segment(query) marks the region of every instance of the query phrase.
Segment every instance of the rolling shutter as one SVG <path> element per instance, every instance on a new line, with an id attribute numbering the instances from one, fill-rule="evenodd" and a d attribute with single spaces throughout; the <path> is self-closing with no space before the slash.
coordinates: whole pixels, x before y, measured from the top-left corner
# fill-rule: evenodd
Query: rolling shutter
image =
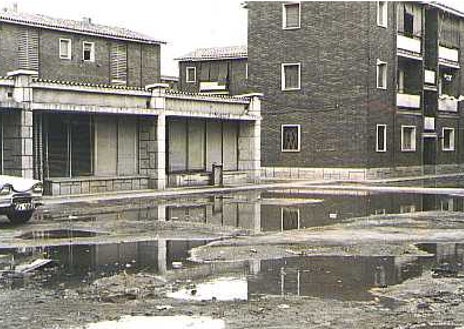
<path id="1" fill-rule="evenodd" d="M 38 52 L 39 48 L 39 40 L 38 31 L 34 29 L 23 29 L 18 31 L 18 35 L 17 39 L 18 45 L 18 49 L 17 66 L 21 69 L 25 69 L 34 70 L 38 72 L 39 68 L 39 56 Z"/>
<path id="2" fill-rule="evenodd" d="M 114 84 L 127 85 L 127 52 L 126 45 L 122 44 L 112 44 L 111 49 L 111 83 Z"/>

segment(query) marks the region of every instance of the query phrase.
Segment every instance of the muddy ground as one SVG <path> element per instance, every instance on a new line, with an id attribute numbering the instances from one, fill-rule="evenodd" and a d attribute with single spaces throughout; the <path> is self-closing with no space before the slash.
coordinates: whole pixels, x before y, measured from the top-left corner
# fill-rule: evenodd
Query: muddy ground
<path id="1" fill-rule="evenodd" d="M 0 328 L 83 328 L 86 324 L 117 319 L 124 315 L 164 316 L 169 315 L 207 316 L 216 319 L 223 319 L 228 328 L 464 328 L 464 278 L 460 272 L 450 277 L 433 275 L 432 271 L 425 271 L 420 275 L 396 285 L 377 287 L 369 292 L 376 297 L 368 301 L 350 301 L 325 298 L 256 294 L 246 301 L 183 301 L 166 297 L 169 292 L 192 286 L 210 278 L 208 274 L 213 266 L 224 275 L 242 273 L 240 262 L 295 256 L 328 255 L 399 256 L 424 256 L 425 252 L 414 246 L 419 242 L 464 242 L 464 214 L 457 212 L 421 212 L 410 214 L 375 216 L 356 218 L 334 225 L 294 231 L 253 235 L 245 230 L 196 223 L 139 221 L 124 219 L 95 222 L 85 220 L 85 210 L 69 218 L 68 213 L 76 214 L 76 209 L 88 209 L 89 205 L 80 205 L 73 210 L 57 207 L 45 210 L 45 215 L 23 226 L 12 226 L 4 222 L 0 222 L 2 246 L 30 248 L 42 241 L 19 239 L 20 235 L 31 231 L 61 228 L 98 229 L 110 234 L 97 237 L 80 238 L 72 243 L 87 241 L 130 241 L 165 238 L 218 239 L 204 246 L 192 250 L 192 258 L 201 264 L 197 267 L 168 270 L 165 274 L 133 273 L 122 272 L 116 275 L 84 282 L 77 286 L 60 285 L 51 289 L 35 283 L 40 282 L 41 270 L 30 274 L 30 283 L 16 287 L 12 284 L 3 284 L 0 294 L 2 309 L 0 316 Z M 61 220 L 52 219 L 49 215 L 60 212 Z M 57 239 L 46 243 L 70 243 Z"/>

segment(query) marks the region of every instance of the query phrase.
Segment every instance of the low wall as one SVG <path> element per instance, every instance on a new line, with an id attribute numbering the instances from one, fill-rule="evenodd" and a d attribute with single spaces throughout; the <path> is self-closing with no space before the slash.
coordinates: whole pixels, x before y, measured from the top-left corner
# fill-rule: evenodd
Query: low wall
<path id="1" fill-rule="evenodd" d="M 296 168 L 274 167 L 261 167 L 261 178 L 273 180 L 311 180 L 344 181 L 362 181 L 380 179 L 429 175 L 460 174 L 464 171 L 464 165 L 454 164 L 450 165 L 422 166 L 383 168 Z"/>
<path id="2" fill-rule="evenodd" d="M 69 195 L 88 194 L 112 192 L 137 190 L 148 189 L 149 180 L 147 176 L 129 176 L 125 177 L 87 177 L 65 178 L 52 178 L 44 180 L 44 195 Z"/>
<path id="3" fill-rule="evenodd" d="M 168 174 L 168 187 L 181 187 L 198 186 L 202 186 L 213 185 L 212 173 L 203 172 L 201 173 L 190 173 Z M 223 174 L 223 185 L 235 185 L 247 183 L 250 180 L 246 172 L 236 171 L 224 171 Z"/>

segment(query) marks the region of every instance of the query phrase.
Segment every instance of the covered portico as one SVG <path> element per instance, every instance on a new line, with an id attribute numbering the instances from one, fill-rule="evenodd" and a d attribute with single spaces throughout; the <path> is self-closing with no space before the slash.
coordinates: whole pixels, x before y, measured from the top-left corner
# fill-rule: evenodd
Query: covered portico
<path id="1" fill-rule="evenodd" d="M 3 173 L 44 179 L 47 194 L 59 195 L 95 193 L 128 190 L 134 190 L 210 183 L 213 165 L 222 166 L 226 177 L 232 182 L 236 179 L 255 180 L 259 178 L 260 164 L 260 105 L 259 94 L 236 97 L 213 96 L 179 93 L 168 90 L 166 85 L 156 84 L 141 88 L 136 88 L 42 80 L 34 78 L 35 72 L 22 70 L 11 73 L 8 77 L 0 79 L 0 109 L 2 148 L 0 160 Z M 21 145 L 13 150 L 7 145 Z"/>

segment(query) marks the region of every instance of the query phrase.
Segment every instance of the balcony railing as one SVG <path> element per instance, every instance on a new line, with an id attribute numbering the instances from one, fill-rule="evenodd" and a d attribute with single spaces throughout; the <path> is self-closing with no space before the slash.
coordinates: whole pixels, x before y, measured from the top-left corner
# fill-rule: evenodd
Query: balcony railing
<path id="1" fill-rule="evenodd" d="M 439 46 L 439 63 L 443 65 L 459 68 L 459 50 L 442 46 Z"/>
<path id="2" fill-rule="evenodd" d="M 414 38 L 398 34 L 397 37 L 397 42 L 398 54 L 401 55 L 412 55 L 415 57 L 420 57 L 421 51 L 421 40 L 418 38 Z"/>
<path id="3" fill-rule="evenodd" d="M 451 96 L 445 95 L 443 95 L 439 97 L 438 104 L 438 109 L 439 111 L 456 112 L 458 111 L 458 99 L 455 98 Z"/>
<path id="4" fill-rule="evenodd" d="M 421 98 L 420 95 L 405 94 L 401 93 L 397 93 L 397 106 L 403 108 L 407 108 L 418 109 L 422 106 L 420 106 L 421 102 Z"/>

